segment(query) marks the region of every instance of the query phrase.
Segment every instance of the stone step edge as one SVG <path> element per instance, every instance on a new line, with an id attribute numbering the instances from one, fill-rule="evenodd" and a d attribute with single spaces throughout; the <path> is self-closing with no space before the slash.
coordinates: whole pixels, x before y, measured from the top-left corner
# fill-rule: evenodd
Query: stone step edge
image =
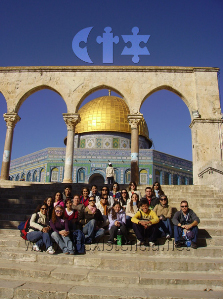
<path id="1" fill-rule="evenodd" d="M 95 254 L 90 252 L 89 254 L 81 255 L 73 255 L 71 256 L 60 253 L 54 255 L 50 255 L 45 252 L 39 252 L 19 250 L 13 251 L 8 250 L 6 255 L 11 254 L 13 258 L 7 257 L 7 260 L 17 262 L 28 262 L 41 264 L 45 264 L 45 259 L 49 265 L 54 265 L 53 260 L 63 264 L 68 263 L 71 265 L 76 265 L 81 266 L 83 261 L 86 262 L 86 260 L 90 262 L 91 260 L 96 261 L 100 265 L 103 260 L 110 262 L 119 260 L 127 262 L 132 261 L 136 256 L 134 252 L 130 253 L 111 253 L 111 252 L 104 254 L 100 252 Z M 141 254 L 137 254 L 137 262 L 146 262 L 150 261 L 166 263 L 175 262 L 182 262 L 182 257 L 183 256 L 186 263 L 193 264 L 198 264 L 202 263 L 205 264 L 209 263 L 218 264 L 223 264 L 223 257 L 206 257 L 190 256 L 190 259 L 182 252 L 182 256 L 169 256 L 167 260 L 167 256 L 163 255 L 148 255 L 146 251 Z M 4 254 L 0 254 L 0 260 L 5 260 L 6 258 Z"/>
<path id="2" fill-rule="evenodd" d="M 153 289 L 149 289 L 149 296 L 148 293 L 148 288 L 135 288 L 128 285 L 128 288 L 118 287 L 112 288 L 108 287 L 104 287 L 92 286 L 89 288 L 81 286 L 70 286 L 59 284 L 48 284 L 41 282 L 28 282 L 24 280 L 0 280 L 0 286 L 2 298 L 15 298 L 20 299 L 32 297 L 32 298 L 41 296 L 41 299 L 54 298 L 51 296 L 56 294 L 55 298 L 74 299 L 87 299 L 96 298 L 103 299 L 107 298 L 112 299 L 127 298 L 125 299 L 136 298 L 146 299 L 153 298 L 164 298 L 166 299 L 171 298 L 178 299 L 182 299 L 182 292 L 185 299 L 186 298 L 191 298 L 195 299 L 199 298 L 211 298 L 213 299 L 222 297 L 222 291 L 211 291 L 210 288 L 206 288 L 202 291 L 182 289 L 180 290 Z"/>
<path id="3" fill-rule="evenodd" d="M 175 271 L 173 272 L 163 270 L 161 274 L 160 271 L 143 272 L 145 271 L 131 271 L 131 275 L 129 272 L 117 270 L 110 269 L 109 272 L 107 270 L 103 269 L 82 268 L 82 267 L 75 265 L 63 265 L 63 267 L 56 265 L 52 265 L 50 270 L 46 264 L 44 267 L 39 265 L 37 268 L 33 267 L 28 270 L 30 271 L 49 272 L 49 276 L 54 271 L 64 274 L 65 273 L 69 275 L 69 269 L 73 272 L 78 275 L 79 274 L 76 270 L 86 271 L 86 276 L 89 276 L 90 273 L 96 274 L 100 276 L 115 276 L 113 275 L 122 276 L 130 276 L 128 275 L 137 276 L 147 276 L 148 279 L 163 280 L 180 280 L 184 281 L 191 280 L 204 281 L 202 280 L 215 281 L 223 281 L 223 274 L 217 274 L 206 272 L 207 273 L 197 271 L 195 274 L 193 271 Z M 17 263 L 10 261 L 0 260 L 0 269 L 8 269 L 20 271 L 27 271 L 27 267 L 27 266 L 31 266 L 29 262 L 25 262 Z M 185 272 L 188 274 L 185 277 Z M 81 272 L 80 275 L 84 275 Z M 195 276 L 192 279 L 191 276 Z"/>

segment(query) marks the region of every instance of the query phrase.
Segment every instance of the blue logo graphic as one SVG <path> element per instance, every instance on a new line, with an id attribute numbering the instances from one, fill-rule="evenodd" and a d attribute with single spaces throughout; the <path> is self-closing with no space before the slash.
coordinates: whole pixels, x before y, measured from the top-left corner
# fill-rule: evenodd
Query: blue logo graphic
<path id="1" fill-rule="evenodd" d="M 93 63 L 88 54 L 87 50 L 87 46 L 83 48 L 80 47 L 80 43 L 83 42 L 87 43 L 87 41 L 89 34 L 93 27 L 89 27 L 84 29 L 83 29 L 76 34 L 73 39 L 72 44 L 72 48 L 76 56 L 83 61 L 89 63 Z"/>
<path id="2" fill-rule="evenodd" d="M 137 64 L 140 60 L 139 55 L 150 55 L 150 54 L 146 46 L 143 47 L 139 44 L 143 43 L 145 44 L 148 42 L 150 35 L 139 35 L 139 27 L 132 27 L 132 35 L 121 35 L 125 43 L 131 43 L 131 47 L 125 46 L 121 54 L 122 55 L 132 55 L 132 62 Z M 97 36 L 96 41 L 99 44 L 103 44 L 102 48 L 103 54 L 103 63 L 113 63 L 113 45 L 119 43 L 119 37 L 113 35 L 111 27 L 106 27 L 102 36 Z M 87 44 L 89 34 L 93 27 L 88 27 L 83 29 L 76 34 L 73 39 L 72 43 L 72 47 L 73 51 L 78 58 L 85 62 L 89 63 L 93 63 L 91 59 L 88 54 L 87 47 L 81 48 L 79 43 L 83 42 Z"/>

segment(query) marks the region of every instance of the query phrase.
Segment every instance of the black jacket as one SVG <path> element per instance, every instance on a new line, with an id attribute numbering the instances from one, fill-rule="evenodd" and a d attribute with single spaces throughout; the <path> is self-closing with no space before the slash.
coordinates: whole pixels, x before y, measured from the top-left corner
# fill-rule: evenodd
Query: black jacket
<path id="1" fill-rule="evenodd" d="M 151 199 L 150 208 L 152 208 L 153 209 L 156 205 L 160 203 L 159 198 L 158 198 L 155 196 L 154 195 Z M 140 201 L 143 200 L 147 199 L 145 195 L 144 197 L 142 197 Z"/>
<path id="2" fill-rule="evenodd" d="M 197 216 L 193 211 L 194 210 L 188 209 L 188 219 L 186 222 L 185 219 L 183 212 L 181 210 L 176 212 L 173 217 L 172 221 L 174 225 L 178 225 L 180 223 L 181 225 L 190 224 L 194 222 L 194 221 L 198 221 L 196 222 L 200 223 L 200 219 Z"/>

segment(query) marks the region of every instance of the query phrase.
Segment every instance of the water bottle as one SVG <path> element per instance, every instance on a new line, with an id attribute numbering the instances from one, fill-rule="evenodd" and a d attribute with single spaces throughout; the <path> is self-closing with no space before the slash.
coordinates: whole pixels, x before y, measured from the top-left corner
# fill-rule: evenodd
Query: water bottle
<path id="1" fill-rule="evenodd" d="M 117 236 L 117 245 L 120 245 L 121 247 L 122 243 L 122 234 L 120 229 L 118 229 Z"/>
<path id="2" fill-rule="evenodd" d="M 186 246 L 189 247 L 191 247 L 191 240 L 187 240 L 186 242 Z"/>

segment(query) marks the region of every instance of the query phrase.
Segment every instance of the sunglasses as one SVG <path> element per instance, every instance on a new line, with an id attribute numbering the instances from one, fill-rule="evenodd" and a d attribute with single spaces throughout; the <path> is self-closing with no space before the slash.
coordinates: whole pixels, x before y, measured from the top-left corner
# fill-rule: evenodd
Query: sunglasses
<path id="1" fill-rule="evenodd" d="M 41 208 L 41 210 L 47 210 L 47 208 Z"/>
<path id="2" fill-rule="evenodd" d="M 160 201 L 166 201 L 168 199 L 164 198 L 166 199 L 160 199 Z"/>
<path id="3" fill-rule="evenodd" d="M 95 202 L 95 200 L 89 200 L 89 202 Z"/>
<path id="4" fill-rule="evenodd" d="M 180 206 L 183 208 L 189 207 L 186 205 L 184 206 Z"/>
<path id="5" fill-rule="evenodd" d="M 62 213 L 64 211 L 60 210 L 55 210 L 56 213 Z"/>
<path id="6" fill-rule="evenodd" d="M 120 192 L 123 193 L 127 193 L 125 190 L 124 192 Z"/>

